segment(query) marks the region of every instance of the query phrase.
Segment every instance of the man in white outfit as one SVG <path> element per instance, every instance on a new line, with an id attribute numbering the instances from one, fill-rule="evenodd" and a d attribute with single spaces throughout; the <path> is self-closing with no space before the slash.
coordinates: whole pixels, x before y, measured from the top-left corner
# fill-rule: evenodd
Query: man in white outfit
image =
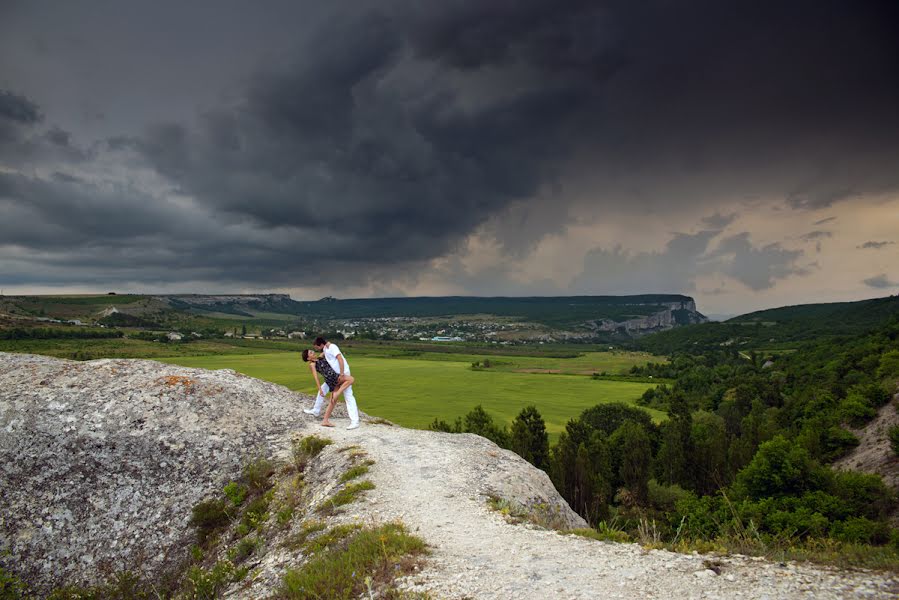
<path id="1" fill-rule="evenodd" d="M 351 375 L 350 367 L 337 345 L 329 342 L 321 337 L 317 337 L 313 343 L 313 348 L 318 352 L 323 352 L 325 358 L 330 366 L 339 375 Z M 346 402 L 350 423 L 347 429 L 354 429 L 360 426 L 358 409 L 351 385 L 343 393 Z M 323 383 L 317 394 L 313 409 L 303 409 L 305 413 L 318 416 L 325 401 L 325 397 L 330 391 L 328 384 Z"/>

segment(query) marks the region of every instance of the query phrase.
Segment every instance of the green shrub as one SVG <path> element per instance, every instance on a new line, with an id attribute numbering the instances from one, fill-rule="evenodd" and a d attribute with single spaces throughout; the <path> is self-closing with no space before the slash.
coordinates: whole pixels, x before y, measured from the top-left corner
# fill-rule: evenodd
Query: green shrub
<path id="1" fill-rule="evenodd" d="M 347 470 L 340 478 L 340 482 L 343 483 L 366 474 L 369 472 L 369 467 L 374 461 L 367 461 L 364 463 L 353 467 Z"/>
<path id="2" fill-rule="evenodd" d="M 820 437 L 821 460 L 828 462 L 833 461 L 847 454 L 854 448 L 859 445 L 860 441 L 855 435 L 839 426 L 833 426 L 824 430 Z"/>
<path id="3" fill-rule="evenodd" d="M 267 493 L 252 500 L 247 506 L 243 514 L 238 532 L 241 537 L 250 531 L 258 529 L 269 519 L 269 507 L 271 500 L 271 493 Z"/>
<path id="4" fill-rule="evenodd" d="M 872 381 L 867 383 L 854 386 L 850 392 L 858 392 L 867 402 L 871 406 L 875 408 L 879 408 L 889 403 L 892 397 L 892 385 L 886 385 L 882 382 L 876 381 Z"/>
<path id="5" fill-rule="evenodd" d="M 247 487 L 236 482 L 232 481 L 223 488 L 223 492 L 235 507 L 239 507 L 245 500 L 247 495 L 248 489 Z"/>
<path id="6" fill-rule="evenodd" d="M 333 547 L 348 537 L 352 533 L 361 529 L 361 526 L 356 524 L 346 524 L 336 526 L 318 535 L 308 536 L 302 547 L 303 554 L 309 555 L 316 554 L 322 551 Z"/>
<path id="7" fill-rule="evenodd" d="M 0 567 L 0 600 L 16 600 L 25 599 L 28 594 L 27 586 L 15 575 L 7 571 Z"/>
<path id="8" fill-rule="evenodd" d="M 301 531 L 291 536 L 284 541 L 283 545 L 292 550 L 298 550 L 304 547 L 311 536 L 327 528 L 326 523 L 319 521 L 311 521 L 303 524 Z"/>
<path id="9" fill-rule="evenodd" d="M 834 523 L 830 531 L 830 535 L 834 538 L 843 542 L 879 545 L 887 543 L 890 539 L 891 532 L 889 526 L 883 522 L 876 522 L 863 517 L 850 517 L 845 520 Z"/>
<path id="10" fill-rule="evenodd" d="M 240 540 L 236 546 L 229 551 L 229 558 L 235 563 L 239 563 L 252 555 L 261 544 L 261 540 L 255 537 L 251 537 L 247 536 Z"/>
<path id="11" fill-rule="evenodd" d="M 630 535 L 625 531 L 618 529 L 602 520 L 595 528 L 566 530 L 562 533 L 580 536 L 600 541 L 606 541 L 623 543 L 627 543 L 631 541 Z"/>
<path id="12" fill-rule="evenodd" d="M 205 541 L 213 532 L 227 525 L 231 519 L 231 515 L 229 511 L 229 505 L 224 499 L 214 499 L 201 502 L 193 507 L 190 524 L 197 527 L 199 537 L 201 542 Z"/>
<path id="13" fill-rule="evenodd" d="M 273 464 L 268 460 L 264 458 L 259 458 L 246 465 L 243 472 L 243 478 L 247 485 L 250 492 L 254 494 L 263 492 L 271 487 L 269 479 L 275 472 Z"/>
<path id="14" fill-rule="evenodd" d="M 332 444 L 332 440 L 312 435 L 313 436 L 308 436 L 300 440 L 300 448 L 305 454 L 312 458 L 316 457 L 326 446 Z"/>
<path id="15" fill-rule="evenodd" d="M 800 494 L 807 490 L 820 488 L 822 476 L 819 468 L 811 459 L 806 450 L 781 436 L 777 436 L 770 441 L 761 444 L 750 464 L 738 473 L 733 486 L 734 493 L 737 498 L 747 497 L 753 499 Z"/>
<path id="16" fill-rule="evenodd" d="M 861 427 L 876 415 L 876 411 L 861 394 L 853 391 L 839 404 L 838 413 L 841 422 L 846 423 L 853 427 Z"/>
<path id="17" fill-rule="evenodd" d="M 401 524 L 389 524 L 378 528 L 360 531 L 341 544 L 312 559 L 299 569 L 288 571 L 283 579 L 280 595 L 288 599 L 299 598 L 356 598 L 366 592 L 368 584 L 374 589 L 388 588 L 394 579 L 411 571 L 415 556 L 421 555 L 427 552 L 424 542 L 406 532 Z"/>
<path id="18" fill-rule="evenodd" d="M 890 444 L 891 448 L 896 455 L 899 456 L 899 424 L 891 427 L 888 431 L 888 437 Z"/>
<path id="19" fill-rule="evenodd" d="M 310 460 L 318 455 L 328 445 L 333 443 L 331 440 L 312 435 L 293 442 L 293 451 L 292 451 L 295 467 L 301 474 L 306 468 Z"/>
<path id="20" fill-rule="evenodd" d="M 229 584 L 243 579 L 249 571 L 245 568 L 238 568 L 229 561 L 218 561 L 210 571 L 198 566 L 193 566 L 187 571 L 185 586 L 186 598 L 190 600 L 212 600 L 218 597 L 225 587 Z"/>
<path id="21" fill-rule="evenodd" d="M 141 581 L 139 577 L 130 572 L 122 572 L 117 574 L 107 583 L 89 587 L 75 586 L 67 586 L 55 589 L 47 596 L 48 600 L 154 600 L 159 597 L 153 586 Z M 24 598 L 30 598 L 30 596 L 20 596 Z M 6 598 L 0 594 L 0 598 Z"/>
<path id="22" fill-rule="evenodd" d="M 292 520 L 294 513 L 294 506 L 288 506 L 279 510 L 276 514 L 276 519 L 278 524 L 284 526 L 288 524 Z"/>
<path id="23" fill-rule="evenodd" d="M 852 471 L 830 471 L 829 493 L 843 500 L 848 503 L 848 514 L 869 518 L 873 520 L 885 520 L 894 508 L 895 495 L 883 482 L 880 476 Z"/>
<path id="24" fill-rule="evenodd" d="M 323 514 L 333 514 L 338 507 L 348 504 L 354 501 L 365 491 L 370 490 L 375 488 L 374 484 L 369 481 L 363 481 L 355 484 L 349 484 L 330 499 L 319 507 L 319 512 Z"/>
<path id="25" fill-rule="evenodd" d="M 672 511 L 676 508 L 676 503 L 694 494 L 682 488 L 678 484 L 666 485 L 659 484 L 654 478 L 648 481 L 648 497 L 649 505 L 659 510 Z"/>

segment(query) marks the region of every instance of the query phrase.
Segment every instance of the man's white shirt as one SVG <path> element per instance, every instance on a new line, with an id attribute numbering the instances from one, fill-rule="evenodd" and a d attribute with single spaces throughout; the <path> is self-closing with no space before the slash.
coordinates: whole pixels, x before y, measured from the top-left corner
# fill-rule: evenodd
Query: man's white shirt
<path id="1" fill-rule="evenodd" d="M 323 350 L 325 358 L 333 370 L 339 375 L 341 374 L 339 362 L 337 356 L 342 353 L 337 345 L 332 343 L 327 344 Z M 343 357 L 344 363 L 344 374 L 349 375 L 351 374 L 350 367 L 345 356 Z"/>

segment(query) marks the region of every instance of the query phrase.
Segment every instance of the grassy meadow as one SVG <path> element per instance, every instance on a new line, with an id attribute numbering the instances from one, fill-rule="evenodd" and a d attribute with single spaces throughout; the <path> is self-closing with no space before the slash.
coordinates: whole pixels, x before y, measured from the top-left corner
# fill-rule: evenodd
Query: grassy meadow
<path id="1" fill-rule="evenodd" d="M 535 404 L 544 418 L 551 439 L 555 440 L 567 421 L 594 404 L 609 402 L 633 403 L 643 392 L 654 384 L 596 380 L 584 375 L 604 371 L 614 372 L 631 365 L 647 362 L 648 355 L 592 352 L 572 359 L 511 356 L 489 356 L 442 354 L 424 354 L 409 358 L 385 358 L 347 353 L 357 383 L 354 390 L 361 410 L 408 427 L 425 428 L 436 418 L 451 421 L 466 414 L 478 403 L 501 424 L 509 425 L 524 405 Z M 177 356 L 159 359 L 173 364 L 210 369 L 228 368 L 310 394 L 314 393 L 314 380 L 297 352 L 272 352 L 242 355 Z M 486 359 L 491 360 L 491 368 L 474 370 L 471 363 Z M 665 418 L 663 412 L 649 410 L 655 420 Z M 538 373 L 522 371 L 535 369 L 543 371 Z"/>
<path id="2" fill-rule="evenodd" d="M 632 366 L 666 360 L 646 353 L 597 351 L 597 347 L 549 345 L 503 347 L 495 345 L 352 341 L 339 343 L 349 358 L 358 382 L 354 387 L 361 410 L 408 427 L 425 428 L 437 418 L 450 422 L 464 415 L 479 403 L 500 424 L 509 425 L 524 406 L 535 404 L 543 416 L 553 442 L 569 420 L 597 403 L 614 402 L 634 403 L 646 389 L 664 381 L 649 381 L 623 376 Z M 0 351 L 34 353 L 81 360 L 104 358 L 148 358 L 185 366 L 212 369 L 228 368 L 310 394 L 314 393 L 314 381 L 298 354 L 310 341 L 290 340 L 201 339 L 183 343 L 165 343 L 129 338 L 104 339 L 0 339 Z M 649 410 L 656 422 L 665 417 L 662 412 Z"/>

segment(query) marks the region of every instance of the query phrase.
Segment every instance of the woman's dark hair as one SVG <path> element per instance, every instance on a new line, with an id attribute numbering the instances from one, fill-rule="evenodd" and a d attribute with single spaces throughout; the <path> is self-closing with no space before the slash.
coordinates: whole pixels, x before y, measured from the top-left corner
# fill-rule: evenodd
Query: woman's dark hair
<path id="1" fill-rule="evenodd" d="M 309 354 L 310 350 L 308 349 L 304 349 L 301 354 L 302 358 L 304 362 L 308 362 L 309 358 Z"/>

